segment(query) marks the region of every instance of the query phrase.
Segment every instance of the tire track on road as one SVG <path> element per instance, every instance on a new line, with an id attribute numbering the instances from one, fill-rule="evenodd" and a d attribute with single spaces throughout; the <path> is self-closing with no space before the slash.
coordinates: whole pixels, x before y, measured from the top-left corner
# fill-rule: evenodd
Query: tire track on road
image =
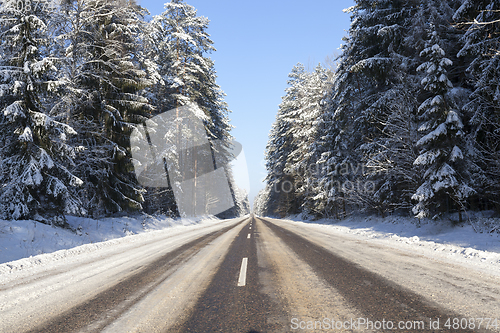
<path id="1" fill-rule="evenodd" d="M 281 323 L 276 322 L 269 318 L 283 317 L 277 303 L 266 294 L 261 292 L 263 287 L 259 280 L 259 273 L 261 269 L 258 264 L 257 256 L 256 239 L 257 232 L 253 217 L 240 232 L 231 244 L 223 261 L 207 289 L 203 292 L 193 310 L 184 322 L 173 327 L 167 332 L 250 332 L 254 333 L 263 332 L 276 332 L 284 327 Z M 246 280 L 244 285 L 238 285 L 242 267 L 242 262 L 246 262 Z M 251 237 L 247 238 L 250 232 Z"/>
<path id="2" fill-rule="evenodd" d="M 236 224 L 208 234 L 183 245 L 152 262 L 140 268 L 134 273 L 118 283 L 90 299 L 43 323 L 39 326 L 26 332 L 30 333 L 41 332 L 63 333 L 81 330 L 88 326 L 92 326 L 93 331 L 101 330 L 142 299 L 152 290 L 174 273 L 176 267 L 183 264 L 198 253 L 205 246 L 226 232 L 240 224 L 241 222 Z"/>
<path id="3" fill-rule="evenodd" d="M 269 221 L 258 218 L 293 250 L 298 256 L 312 267 L 318 275 L 339 292 L 347 302 L 367 316 L 372 321 L 390 320 L 396 323 L 400 321 L 419 321 L 423 320 L 426 325 L 422 330 L 411 330 L 412 332 L 449 331 L 442 326 L 448 318 L 460 318 L 464 316 L 440 308 L 418 295 L 404 288 L 389 281 L 375 273 L 371 272 L 332 253 L 300 236 Z M 440 318 L 441 330 L 430 330 L 428 326 L 429 317 L 435 320 Z M 477 330 L 459 329 L 453 332 L 478 332 Z"/>

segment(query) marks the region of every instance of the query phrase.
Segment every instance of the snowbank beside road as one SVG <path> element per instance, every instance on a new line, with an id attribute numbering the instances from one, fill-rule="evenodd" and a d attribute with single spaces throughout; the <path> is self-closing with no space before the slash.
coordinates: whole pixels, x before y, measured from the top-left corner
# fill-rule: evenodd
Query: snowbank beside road
<path id="1" fill-rule="evenodd" d="M 61 260 L 65 258 L 70 259 L 82 254 L 88 254 L 104 248 L 112 248 L 118 246 L 131 246 L 135 243 L 153 241 L 167 235 L 175 235 L 186 231 L 204 227 L 221 221 L 213 217 L 193 219 L 177 219 L 143 216 L 133 217 L 107 218 L 98 220 L 70 217 L 68 222 L 77 230 L 79 234 L 32 221 L 8 221 L 0 220 L 0 280 L 2 275 Z M 420 254 L 427 257 L 460 263 L 477 270 L 500 276 L 500 234 L 496 232 L 488 233 L 498 224 L 497 220 L 479 216 L 474 217 L 475 228 L 485 232 L 476 234 L 472 225 L 452 226 L 451 222 L 439 221 L 423 221 L 418 227 L 414 219 L 394 216 L 384 218 L 369 216 L 353 216 L 341 221 L 324 219 L 312 222 L 304 222 L 298 217 L 291 218 L 292 223 L 300 224 L 327 234 L 341 235 L 368 242 L 374 242 L 405 251 Z"/>
<path id="2" fill-rule="evenodd" d="M 451 222 L 443 221 L 423 220 L 419 225 L 415 224 L 415 219 L 410 217 L 390 216 L 385 218 L 370 216 L 352 216 L 340 221 L 329 219 L 324 219 L 316 221 L 304 221 L 299 217 L 293 217 L 289 219 L 295 223 L 319 230 L 324 233 L 330 233 L 336 235 L 342 235 L 370 242 L 379 243 L 391 247 L 433 258 L 464 264 L 477 270 L 500 276 L 500 234 L 495 231 L 490 233 L 499 223 L 499 219 L 492 219 L 480 215 L 472 216 L 474 227 L 466 222 L 461 226 L 453 226 Z"/>
<path id="3" fill-rule="evenodd" d="M 12 263 L 10 270 L 15 266 L 19 269 L 26 266 L 39 265 L 43 261 L 57 260 L 63 257 L 75 255 L 79 253 L 93 251 L 99 248 L 111 246 L 125 242 L 133 242 L 141 238 L 147 237 L 155 238 L 150 232 L 156 230 L 172 233 L 180 232 L 190 225 L 191 228 L 221 221 L 214 217 L 192 218 L 175 219 L 164 217 L 142 216 L 138 215 L 134 217 L 125 217 L 105 218 L 97 220 L 77 217 L 68 217 L 69 224 L 75 229 L 77 233 L 33 221 L 10 221 L 0 220 L 0 274 L 2 274 L 3 263 L 22 260 L 21 262 Z M 124 236 L 135 235 L 131 238 Z"/>

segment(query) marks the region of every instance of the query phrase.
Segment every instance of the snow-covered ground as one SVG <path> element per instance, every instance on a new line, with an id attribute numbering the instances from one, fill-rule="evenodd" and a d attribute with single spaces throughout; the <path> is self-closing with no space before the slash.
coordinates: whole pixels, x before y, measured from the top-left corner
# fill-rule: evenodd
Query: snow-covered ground
<path id="1" fill-rule="evenodd" d="M 470 216 L 471 224 L 467 221 L 462 225 L 454 226 L 450 220 L 422 220 L 418 226 L 415 218 L 396 216 L 383 217 L 353 215 L 343 220 L 324 219 L 315 221 L 305 221 L 299 216 L 288 218 L 295 223 L 319 230 L 324 233 L 351 237 L 366 241 L 382 244 L 391 247 L 420 254 L 424 256 L 462 264 L 480 271 L 500 276 L 500 218 L 490 218 L 491 212 L 475 213 Z M 456 220 L 456 215 L 450 217 Z"/>
<path id="2" fill-rule="evenodd" d="M 22 220 L 18 221 L 12 221 L 0 220 L 0 275 L 8 271 L 18 270 L 80 254 L 129 242 L 134 242 L 155 238 L 155 231 L 161 231 L 162 235 L 166 233 L 174 234 L 216 223 L 221 220 L 214 217 L 209 217 L 174 219 L 165 217 L 156 217 L 145 215 L 138 215 L 134 217 L 124 217 L 104 218 L 99 220 L 77 217 L 68 217 L 68 223 L 77 231 L 74 232 L 33 221 Z"/>
<path id="3" fill-rule="evenodd" d="M 78 229 L 77 233 L 32 221 L 8 221 L 0 220 L 0 281 L 3 275 L 62 260 L 72 260 L 75 256 L 129 243 L 152 241 L 167 234 L 174 235 L 221 222 L 213 217 L 208 217 L 193 219 L 175 219 L 145 216 L 108 218 L 97 220 L 83 218 L 69 217 L 68 221 L 73 228 Z M 487 218 L 488 214 L 471 216 L 474 227 L 467 222 L 462 226 L 453 226 L 449 221 L 424 221 L 418 226 L 413 218 L 390 216 L 385 218 L 370 216 L 353 216 L 341 221 L 327 219 L 303 222 L 300 217 L 289 218 L 295 223 L 319 230 L 324 233 L 337 234 L 377 243 L 433 258 L 462 263 L 479 270 L 500 276 L 500 233 L 495 228 L 499 226 L 499 219 Z"/>

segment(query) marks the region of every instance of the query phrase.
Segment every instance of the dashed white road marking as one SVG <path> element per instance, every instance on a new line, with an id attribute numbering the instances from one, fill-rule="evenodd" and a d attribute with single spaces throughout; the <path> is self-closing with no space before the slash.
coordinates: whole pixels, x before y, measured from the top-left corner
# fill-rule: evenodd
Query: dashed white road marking
<path id="1" fill-rule="evenodd" d="M 238 282 L 238 286 L 245 286 L 246 284 L 246 278 L 247 266 L 248 258 L 244 257 L 242 260 Z"/>
<path id="2" fill-rule="evenodd" d="M 250 239 L 251 238 L 251 234 L 248 234 L 247 239 Z"/>

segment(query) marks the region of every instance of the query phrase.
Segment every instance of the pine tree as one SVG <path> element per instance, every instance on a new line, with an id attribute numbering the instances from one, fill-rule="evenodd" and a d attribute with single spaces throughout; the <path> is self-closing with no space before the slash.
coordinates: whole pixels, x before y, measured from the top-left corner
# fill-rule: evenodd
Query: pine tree
<path id="1" fill-rule="evenodd" d="M 131 159 L 129 137 L 136 125 L 145 121 L 151 114 L 153 108 L 141 93 L 152 82 L 141 68 L 142 57 L 138 37 L 143 26 L 144 10 L 132 1 L 126 0 L 105 1 L 101 0 L 68 0 L 64 7 L 68 17 L 70 29 L 63 37 L 67 42 L 68 74 L 72 85 L 66 98 L 73 124 L 79 133 L 75 143 L 81 147 L 77 158 L 78 162 L 74 172 L 78 173 L 88 184 L 81 193 L 91 214 L 98 215 L 126 210 L 139 210 L 143 201 L 142 190 L 137 184 Z"/>
<path id="2" fill-rule="evenodd" d="M 207 118 L 204 118 L 206 128 L 210 138 L 229 142 L 231 138 L 229 132 L 231 128 L 228 117 L 229 110 L 224 100 L 224 94 L 216 82 L 216 74 L 213 61 L 206 55 L 215 50 L 207 32 L 209 20 L 204 17 L 198 16 L 195 8 L 187 4 L 182 0 L 173 0 L 165 5 L 165 12 L 153 18 L 152 24 L 154 52 L 155 61 L 160 65 L 160 72 L 165 82 L 164 86 L 159 87 L 158 114 L 187 104 L 194 103 L 203 110 Z"/>
<path id="3" fill-rule="evenodd" d="M 468 28 L 462 38 L 464 46 L 457 55 L 469 64 L 466 70 L 468 80 L 473 90 L 469 101 L 463 108 L 464 114 L 468 116 L 471 129 L 467 137 L 469 154 L 480 164 L 480 168 L 474 172 L 475 183 L 479 193 L 483 198 L 481 208 L 488 208 L 488 203 L 493 202 L 499 210 L 500 204 L 497 198 L 500 193 L 500 169 L 498 162 L 500 156 L 499 137 L 500 121 L 500 80 L 498 76 L 500 69 L 500 58 L 499 49 L 500 35 L 499 31 L 500 23 L 498 22 L 500 6 L 500 1 L 482 1 L 468 0 L 463 2 L 454 15 L 454 21 L 465 24 Z"/>
<path id="4" fill-rule="evenodd" d="M 364 166 L 380 147 L 384 135 L 381 123 L 385 123 L 391 112 L 387 107 L 390 100 L 394 98 L 394 87 L 401 83 L 401 73 L 408 70 L 404 37 L 416 8 L 412 1 L 356 1 L 356 5 L 346 10 L 350 13 L 352 22 L 346 42 L 342 47 L 343 53 L 338 59 L 339 65 L 333 83 L 333 88 L 330 94 L 325 119 L 332 126 L 326 126 L 321 136 L 323 141 L 327 140 L 330 148 L 323 154 L 320 163 L 324 165 L 325 174 L 319 182 L 327 187 L 328 194 L 324 191 L 320 196 L 329 203 L 319 205 L 328 211 L 342 211 L 346 214 L 348 202 L 359 209 L 379 207 L 381 203 L 374 199 L 371 189 L 367 191 L 365 187 L 367 183 Z M 384 181 L 380 181 L 379 188 L 384 185 Z"/>
<path id="5" fill-rule="evenodd" d="M 356 1 L 356 5 L 346 10 L 352 14 L 352 24 L 341 56 L 325 118 L 330 124 L 321 136 L 328 139 L 330 148 L 324 152 L 320 162 L 330 169 L 320 182 L 328 186 L 328 195 L 323 191 L 322 198 L 328 197 L 329 203 L 346 210 L 346 203 L 354 204 L 357 209 L 374 209 L 382 215 L 399 207 L 407 207 L 418 178 L 418 168 L 410 162 L 416 151 L 415 116 L 421 89 L 417 83 L 419 74 L 415 71 L 421 61 L 418 55 L 424 46 L 423 34 L 430 17 L 429 7 L 433 7 L 446 20 L 450 20 L 456 1 L 436 4 L 427 0 L 409 1 Z M 453 53 L 457 36 L 456 29 L 449 27 L 446 31 L 448 39 L 443 47 Z M 453 74 L 453 80 L 458 79 L 457 75 Z"/>
<path id="6" fill-rule="evenodd" d="M 332 105 L 332 100 L 328 97 L 324 102 L 326 111 L 321 114 L 316 126 L 317 138 L 314 143 L 313 148 L 316 159 L 316 166 L 315 170 L 319 170 L 313 181 L 313 188 L 309 191 L 309 196 L 306 202 L 306 209 L 314 215 L 320 217 L 327 217 L 334 216 L 339 218 L 339 209 L 343 203 L 340 191 L 341 189 L 336 179 L 337 176 L 336 171 L 336 143 L 335 139 L 339 132 L 338 124 L 335 120 L 335 115 L 330 111 L 335 109 Z"/>
<path id="7" fill-rule="evenodd" d="M 207 32 L 209 22 L 207 18 L 198 16 L 196 9 L 180 0 L 173 0 L 165 5 L 165 11 L 160 15 L 154 17 L 151 23 L 152 37 L 149 42 L 153 47 L 152 57 L 159 66 L 163 82 L 155 86 L 155 103 L 158 107 L 157 113 L 167 112 L 173 109 L 193 103 L 202 110 L 203 114 L 199 114 L 198 119 L 203 122 L 207 135 L 210 140 L 210 147 L 196 147 L 190 152 L 177 152 L 177 156 L 168 160 L 177 160 L 178 164 L 175 168 L 180 174 L 172 175 L 173 179 L 183 180 L 190 175 L 195 177 L 198 188 L 205 186 L 199 178 L 202 173 L 198 166 L 207 164 L 211 157 L 214 169 L 225 168 L 225 178 L 229 180 L 229 184 L 234 203 L 237 201 L 229 165 L 232 158 L 231 151 L 232 136 L 230 135 L 229 110 L 224 98 L 224 94 L 216 82 L 216 74 L 213 61 L 206 55 L 215 50 Z M 236 205 L 233 210 L 224 214 L 236 215 Z M 171 186 L 180 187 L 179 180 Z M 177 147 L 180 147 L 181 138 L 178 138 Z"/>
<path id="8" fill-rule="evenodd" d="M 419 219 L 429 215 L 430 211 L 446 211 L 453 202 L 458 203 L 460 211 L 463 207 L 464 202 L 474 191 L 468 184 L 468 176 L 460 163 L 464 163 L 463 126 L 460 114 L 449 95 L 449 91 L 453 86 L 447 75 L 446 68 L 452 65 L 452 61 L 445 57 L 445 52 L 442 47 L 439 27 L 432 23 L 428 31 L 428 38 L 425 49 L 420 54 L 426 61 L 416 69 L 426 74 L 421 82 L 423 89 L 428 92 L 428 97 L 418 108 L 420 121 L 419 131 L 425 134 L 416 144 L 420 148 L 419 155 L 413 164 L 424 167 L 423 182 L 412 197 L 419 202 L 412 210 Z"/>
<path id="9" fill-rule="evenodd" d="M 266 168 L 268 172 L 266 179 L 270 193 L 268 197 L 271 203 L 269 207 L 269 214 L 284 216 L 299 212 L 299 204 L 296 200 L 294 184 L 297 176 L 287 163 L 289 159 L 289 155 L 296 150 L 297 141 L 293 139 L 293 134 L 296 129 L 294 126 L 300 115 L 302 106 L 301 103 L 302 99 L 305 94 L 305 85 L 307 74 L 303 65 L 299 63 L 294 67 L 289 75 L 288 87 L 280 105 L 278 113 L 269 135 L 269 139 L 266 148 Z"/>
<path id="10" fill-rule="evenodd" d="M 82 185 L 82 181 L 65 167 L 71 165 L 75 156 L 74 150 L 68 143 L 68 137 L 77 133 L 71 127 L 63 123 L 60 114 L 58 100 L 63 82 L 56 77 L 58 59 L 50 55 L 53 38 L 48 29 L 55 15 L 46 1 L 34 3 L 26 1 L 4 1 L 0 6 L 0 21 L 2 34 L 0 76 L 0 101 L 1 115 L 0 182 L 2 186 L 0 190 L 0 210 L 2 217 L 8 219 L 33 218 L 47 222 L 43 216 L 51 218 L 54 223 L 66 226 L 63 214 L 80 214 L 84 213 L 79 200 L 72 195 L 71 187 Z"/>
<path id="11" fill-rule="evenodd" d="M 398 25 L 401 36 L 387 51 L 392 53 L 392 80 L 388 87 L 369 108 L 376 110 L 373 125 L 379 129 L 379 134 L 371 141 L 361 146 L 366 173 L 365 180 L 372 187 L 373 193 L 368 193 L 371 198 L 364 198 L 370 206 L 382 215 L 397 209 L 407 209 L 412 206 L 411 197 L 418 186 L 420 176 L 418 168 L 413 165 L 417 152 L 416 143 L 418 139 L 416 128 L 416 116 L 418 105 L 418 98 L 422 89 L 420 85 L 420 76 L 416 69 L 422 63 L 419 54 L 424 48 L 425 24 L 429 21 L 425 11 L 421 9 L 424 1 L 409 1 L 404 4 L 407 15 Z"/>
<path id="12" fill-rule="evenodd" d="M 264 189 L 260 190 L 256 196 L 253 203 L 253 213 L 257 215 L 258 216 L 269 216 L 271 215 L 268 209 L 268 206 L 270 203 L 268 196 L 271 192 L 268 188 L 268 184 Z"/>
<path id="13" fill-rule="evenodd" d="M 320 166 L 317 162 L 319 159 L 323 150 L 320 144 L 318 145 L 319 121 L 324 111 L 324 105 L 323 101 L 325 94 L 330 87 L 329 82 L 333 74 L 319 64 L 313 72 L 307 74 L 304 84 L 304 95 L 300 98 L 299 103 L 301 106 L 300 113 L 293 123 L 293 129 L 292 133 L 295 149 L 288 157 L 287 170 L 298 176 L 293 187 L 296 189 L 296 200 L 300 203 L 302 211 L 309 215 L 319 215 L 315 209 L 314 204 L 316 193 L 319 185 L 318 181 L 321 174 Z"/>

